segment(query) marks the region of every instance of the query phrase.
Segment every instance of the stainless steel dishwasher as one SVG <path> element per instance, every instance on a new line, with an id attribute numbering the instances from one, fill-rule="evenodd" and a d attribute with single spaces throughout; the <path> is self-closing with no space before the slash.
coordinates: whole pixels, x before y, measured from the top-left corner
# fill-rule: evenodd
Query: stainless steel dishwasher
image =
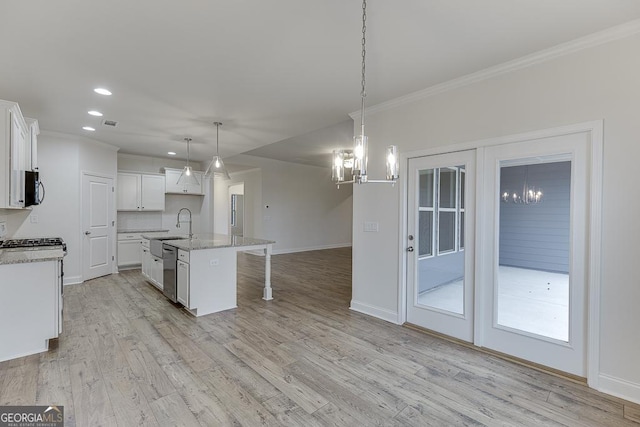
<path id="1" fill-rule="evenodd" d="M 173 302 L 177 302 L 177 248 L 163 243 L 162 249 L 163 269 L 163 292 L 165 296 Z"/>

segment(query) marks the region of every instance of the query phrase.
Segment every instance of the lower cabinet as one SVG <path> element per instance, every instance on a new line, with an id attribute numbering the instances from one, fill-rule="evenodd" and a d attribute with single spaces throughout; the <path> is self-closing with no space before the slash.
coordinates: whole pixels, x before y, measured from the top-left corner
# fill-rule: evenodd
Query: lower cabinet
<path id="1" fill-rule="evenodd" d="M 48 261 L 9 264 L 0 265 L 0 292 L 2 296 L 0 300 L 0 362 L 48 350 L 48 340 L 58 337 L 62 327 L 62 288 L 60 260 L 50 260 Z"/>
<path id="2" fill-rule="evenodd" d="M 190 309 L 189 300 L 189 296 L 190 292 L 189 287 L 189 263 L 178 260 L 177 263 L 177 300 L 186 307 Z"/>
<path id="3" fill-rule="evenodd" d="M 140 265 L 142 260 L 141 256 L 142 254 L 140 248 L 142 240 L 140 234 L 132 233 L 118 233 L 117 246 L 117 263 L 119 268 Z"/>
<path id="4" fill-rule="evenodd" d="M 141 249 L 140 247 L 141 256 L 142 274 L 148 281 L 156 287 L 161 290 L 163 289 L 163 262 L 162 258 L 155 257 L 150 253 L 149 240 L 145 239 L 141 239 Z"/>

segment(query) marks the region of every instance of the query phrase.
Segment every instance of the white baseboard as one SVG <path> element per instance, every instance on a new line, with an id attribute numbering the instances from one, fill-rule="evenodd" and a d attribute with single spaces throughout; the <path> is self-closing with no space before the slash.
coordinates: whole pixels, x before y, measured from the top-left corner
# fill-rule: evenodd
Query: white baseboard
<path id="1" fill-rule="evenodd" d="M 64 285 L 70 285 L 82 283 L 83 281 L 81 276 L 65 276 L 63 282 Z"/>
<path id="2" fill-rule="evenodd" d="M 607 375 L 601 373 L 598 377 L 598 391 L 612 395 L 628 401 L 640 404 L 640 384 Z"/>
<path id="3" fill-rule="evenodd" d="M 399 324 L 399 317 L 397 312 L 388 310 L 383 308 L 377 307 L 351 300 L 350 307 L 351 310 L 355 311 L 375 317 L 395 324 Z"/>
<path id="4" fill-rule="evenodd" d="M 612 395 L 640 405 L 640 384 L 631 382 L 626 380 L 603 374 L 599 374 L 599 378 L 598 391 Z"/>

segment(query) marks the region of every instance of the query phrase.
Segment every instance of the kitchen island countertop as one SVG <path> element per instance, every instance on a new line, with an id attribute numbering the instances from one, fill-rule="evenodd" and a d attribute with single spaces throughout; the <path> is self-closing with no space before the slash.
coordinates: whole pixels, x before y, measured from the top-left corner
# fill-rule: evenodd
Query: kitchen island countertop
<path id="1" fill-rule="evenodd" d="M 186 251 L 210 249 L 225 248 L 240 248 L 254 246 L 263 246 L 275 243 L 274 241 L 254 238 L 250 237 L 236 236 L 217 234 L 205 234 L 196 234 L 192 239 L 184 238 L 179 238 L 176 240 L 164 240 L 163 243 Z"/>

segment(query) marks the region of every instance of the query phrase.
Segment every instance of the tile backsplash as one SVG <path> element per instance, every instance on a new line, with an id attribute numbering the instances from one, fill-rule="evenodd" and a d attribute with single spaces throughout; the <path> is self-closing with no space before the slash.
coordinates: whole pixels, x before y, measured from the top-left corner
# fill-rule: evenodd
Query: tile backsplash
<path id="1" fill-rule="evenodd" d="M 162 229 L 162 212 L 117 212 L 117 230 L 151 230 Z"/>

